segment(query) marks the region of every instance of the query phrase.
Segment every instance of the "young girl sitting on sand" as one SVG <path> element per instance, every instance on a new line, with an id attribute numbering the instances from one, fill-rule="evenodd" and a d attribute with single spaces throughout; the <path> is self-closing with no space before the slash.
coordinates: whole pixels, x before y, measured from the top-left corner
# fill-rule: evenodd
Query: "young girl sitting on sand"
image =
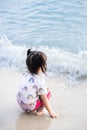
<path id="1" fill-rule="evenodd" d="M 22 109 L 26 111 L 27 112 L 36 112 L 37 115 L 39 115 L 43 114 L 43 108 L 45 107 L 47 110 L 49 114 L 52 118 L 56 118 L 57 116 L 57 115 L 52 109 L 50 105 L 48 99 L 49 101 L 50 95 L 50 91 L 47 90 L 45 83 L 45 75 L 44 75 L 46 72 L 46 62 L 47 58 L 45 54 L 43 52 L 37 51 L 31 51 L 30 48 L 27 52 L 26 64 L 27 66 L 28 71 L 25 75 L 24 73 L 24 78 L 20 87 L 19 91 L 17 95 L 17 99 L 18 103 Z"/>

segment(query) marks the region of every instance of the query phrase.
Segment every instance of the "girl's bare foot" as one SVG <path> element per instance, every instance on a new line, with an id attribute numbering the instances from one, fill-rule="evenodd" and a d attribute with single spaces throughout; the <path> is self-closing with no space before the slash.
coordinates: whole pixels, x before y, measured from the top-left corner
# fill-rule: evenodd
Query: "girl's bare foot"
<path id="1" fill-rule="evenodd" d="M 42 111 L 37 111 L 37 116 L 43 115 L 44 112 Z"/>

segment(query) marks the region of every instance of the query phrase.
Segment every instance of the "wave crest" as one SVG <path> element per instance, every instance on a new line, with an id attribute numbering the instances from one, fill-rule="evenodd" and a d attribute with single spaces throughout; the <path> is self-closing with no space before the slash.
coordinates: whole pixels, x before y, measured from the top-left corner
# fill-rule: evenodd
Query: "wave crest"
<path id="1" fill-rule="evenodd" d="M 53 74 L 58 74 L 63 73 L 68 74 L 72 77 L 78 78 L 81 77 L 87 77 L 87 51 L 81 51 L 81 50 L 77 53 L 72 53 L 66 50 L 61 49 L 59 48 L 44 46 L 40 46 L 38 47 L 32 46 L 32 50 L 39 50 L 45 52 L 48 58 L 47 62 L 48 68 L 48 72 Z M 25 66 L 26 52 L 28 48 L 26 47 L 28 46 L 23 46 L 15 45 L 6 37 L 8 36 L 2 35 L 4 36 L 0 36 L 0 67 L 9 68 L 15 68 L 17 70 L 21 70 L 21 71 L 25 70 L 26 67 Z M 31 46 L 28 47 L 31 48 Z"/>

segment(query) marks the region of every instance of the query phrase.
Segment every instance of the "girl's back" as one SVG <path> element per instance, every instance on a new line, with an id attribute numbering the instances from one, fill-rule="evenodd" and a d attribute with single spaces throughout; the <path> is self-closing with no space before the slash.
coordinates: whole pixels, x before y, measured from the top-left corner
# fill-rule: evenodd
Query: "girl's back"
<path id="1" fill-rule="evenodd" d="M 29 108 L 31 111 L 35 108 L 36 102 L 39 98 L 39 95 L 47 93 L 47 91 L 45 83 L 44 76 L 40 74 L 41 75 L 33 75 L 29 73 L 25 73 L 27 74 L 24 74 L 24 78 L 23 78 L 20 86 L 19 91 L 17 95 L 17 99 L 19 103 L 24 104 L 28 105 L 26 104 L 28 104 Z"/>

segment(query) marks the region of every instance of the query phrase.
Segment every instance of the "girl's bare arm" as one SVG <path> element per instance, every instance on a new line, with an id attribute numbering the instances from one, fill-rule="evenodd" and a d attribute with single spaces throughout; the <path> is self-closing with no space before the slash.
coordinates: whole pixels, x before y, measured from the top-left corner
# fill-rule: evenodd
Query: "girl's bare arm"
<path id="1" fill-rule="evenodd" d="M 42 95 L 40 95 L 42 101 L 45 107 L 49 113 L 49 115 L 53 118 L 57 118 L 57 114 L 53 111 L 50 105 L 46 95 L 44 94 Z"/>

